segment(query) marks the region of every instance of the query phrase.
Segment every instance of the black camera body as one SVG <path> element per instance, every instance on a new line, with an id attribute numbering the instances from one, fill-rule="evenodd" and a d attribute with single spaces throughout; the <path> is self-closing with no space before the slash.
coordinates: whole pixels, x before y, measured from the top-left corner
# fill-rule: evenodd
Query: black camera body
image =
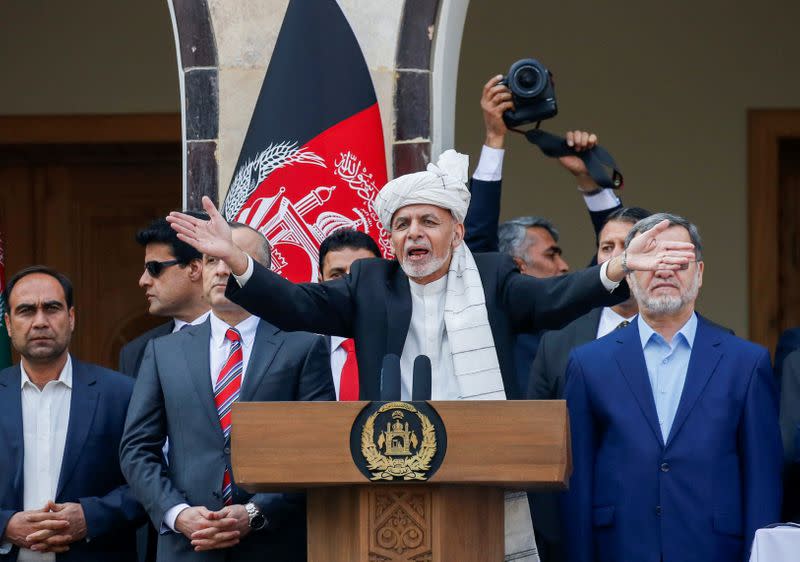
<path id="1" fill-rule="evenodd" d="M 510 68 L 508 74 L 500 81 L 511 90 L 515 109 L 504 112 L 503 118 L 508 128 L 515 128 L 521 125 L 542 121 L 554 117 L 558 113 L 553 79 L 549 70 L 536 59 L 523 59 L 514 63 Z"/>

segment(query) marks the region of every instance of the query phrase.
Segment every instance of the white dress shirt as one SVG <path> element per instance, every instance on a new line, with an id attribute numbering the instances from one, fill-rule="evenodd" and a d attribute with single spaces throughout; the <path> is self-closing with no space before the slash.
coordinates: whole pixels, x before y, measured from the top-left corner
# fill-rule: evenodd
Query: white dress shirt
<path id="1" fill-rule="evenodd" d="M 631 322 L 635 318 L 636 314 L 632 315 L 630 318 L 626 318 L 618 314 L 611 307 L 604 307 L 602 310 L 601 317 L 598 326 L 597 334 L 596 336 L 598 339 L 612 332 L 618 327 L 620 323 L 626 321 Z"/>
<path id="2" fill-rule="evenodd" d="M 174 326 L 172 332 L 173 333 L 177 332 L 182 329 L 186 325 L 197 325 L 201 324 L 206 321 L 210 314 L 210 311 L 207 311 L 198 317 L 190 322 L 187 322 L 173 317 Z"/>
<path id="3" fill-rule="evenodd" d="M 211 385 L 212 389 L 216 386 L 217 378 L 229 355 L 230 343 L 225 337 L 227 330 L 232 327 L 212 313 L 209 316 L 210 322 L 211 336 L 209 344 L 209 351 Z M 259 318 L 255 316 L 249 316 L 234 327 L 239 333 L 241 337 L 241 348 L 243 357 L 242 372 L 242 384 L 243 386 L 249 360 L 253 349 Z M 177 532 L 175 528 L 175 522 L 179 514 L 191 505 L 184 503 L 173 506 L 165 514 L 160 531 L 162 534 L 170 530 Z"/>
<path id="4" fill-rule="evenodd" d="M 57 380 L 50 381 L 40 390 L 31 380 L 21 364 L 21 396 L 24 446 L 23 463 L 24 486 L 23 499 L 23 510 L 42 509 L 49 500 L 55 501 L 55 497 L 63 459 L 70 414 L 70 405 L 73 375 L 71 359 L 69 356 Z M 41 561 L 55 561 L 55 553 L 40 553 L 26 549 L 19 549 L 18 562 Z"/>
<path id="5" fill-rule="evenodd" d="M 432 371 L 431 390 L 431 400 L 457 399 L 460 394 L 444 319 L 444 310 L 447 282 L 447 275 L 423 286 L 409 279 L 409 285 L 412 303 L 412 312 L 410 324 L 401 356 L 401 400 L 411 400 L 413 383 L 413 365 L 417 355 L 426 355 L 430 358 Z"/>
<path id="6" fill-rule="evenodd" d="M 335 389 L 336 400 L 339 400 L 340 396 L 341 378 L 342 370 L 347 358 L 347 351 L 342 347 L 342 343 L 348 339 L 338 336 L 331 336 L 331 347 L 330 362 L 333 381 Z"/>

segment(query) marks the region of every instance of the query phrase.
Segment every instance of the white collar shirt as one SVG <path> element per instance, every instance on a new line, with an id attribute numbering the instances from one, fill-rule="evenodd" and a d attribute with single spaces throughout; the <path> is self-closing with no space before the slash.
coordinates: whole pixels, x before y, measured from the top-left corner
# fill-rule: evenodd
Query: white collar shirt
<path id="1" fill-rule="evenodd" d="M 629 318 L 626 318 L 617 313 L 610 307 L 603 307 L 598 327 L 597 334 L 598 339 L 612 332 L 623 322 L 630 322 L 635 318 L 635 314 Z"/>
<path id="2" fill-rule="evenodd" d="M 32 382 L 21 363 L 21 402 L 22 406 L 24 451 L 23 458 L 23 510 L 42 509 L 49 500 L 54 501 L 62 466 L 70 415 L 70 406 L 73 381 L 73 371 L 71 359 L 68 354 L 67 360 L 57 379 L 49 381 L 41 390 Z M 26 549 L 20 549 L 18 562 L 45 561 L 55 561 L 54 553 L 40 553 Z"/>
<path id="3" fill-rule="evenodd" d="M 335 390 L 336 398 L 338 401 L 340 396 L 341 376 L 342 370 L 347 358 L 347 351 L 342 347 L 342 343 L 348 339 L 340 336 L 330 336 L 330 349 L 331 347 L 330 358 L 331 369 Z"/>
<path id="4" fill-rule="evenodd" d="M 423 286 L 409 279 L 412 304 L 412 316 L 401 357 L 401 400 L 410 400 L 412 395 L 413 379 L 413 365 L 417 355 L 426 355 L 430 358 L 432 370 L 431 400 L 456 400 L 460 394 L 444 319 L 444 310 L 447 282 L 447 275 Z"/>
<path id="5" fill-rule="evenodd" d="M 244 380 L 252 351 L 259 322 L 258 316 L 249 316 L 235 326 L 230 326 L 211 312 L 209 317 L 211 330 L 210 347 L 210 372 L 212 388 L 214 388 L 221 370 L 230 355 L 230 341 L 224 336 L 229 328 L 235 328 L 239 333 L 241 337 L 243 361 L 242 368 L 242 385 Z"/>
<path id="6" fill-rule="evenodd" d="M 177 332 L 187 325 L 197 325 L 201 324 L 206 321 L 210 314 L 210 311 L 206 311 L 206 312 L 190 322 L 188 322 L 175 318 L 173 320 L 174 325 L 171 333 Z"/>

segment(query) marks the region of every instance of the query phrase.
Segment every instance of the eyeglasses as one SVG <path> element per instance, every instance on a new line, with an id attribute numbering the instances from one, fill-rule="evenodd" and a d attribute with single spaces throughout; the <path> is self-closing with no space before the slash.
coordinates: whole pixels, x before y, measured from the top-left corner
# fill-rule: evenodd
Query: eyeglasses
<path id="1" fill-rule="evenodd" d="M 160 261 L 149 261 L 145 263 L 145 269 L 149 274 L 152 278 L 158 278 L 161 274 L 165 268 L 175 265 L 180 263 L 179 260 L 173 259 L 174 260 Z"/>

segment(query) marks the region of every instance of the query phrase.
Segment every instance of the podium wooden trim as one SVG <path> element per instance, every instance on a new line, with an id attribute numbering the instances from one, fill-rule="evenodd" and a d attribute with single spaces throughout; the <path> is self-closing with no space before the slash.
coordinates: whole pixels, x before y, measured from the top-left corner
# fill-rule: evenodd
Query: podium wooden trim
<path id="1" fill-rule="evenodd" d="M 307 489 L 308 560 L 318 562 L 476 562 L 502 560 L 504 543 L 504 490 L 509 489 L 564 489 L 571 471 L 568 419 L 565 401 L 440 401 L 429 403 L 440 416 L 447 432 L 447 450 L 439 470 L 423 483 L 370 482 L 356 467 L 350 449 L 350 435 L 353 422 L 368 402 L 294 402 L 238 403 L 233 406 L 232 459 L 234 476 L 238 486 L 252 492 Z"/>

